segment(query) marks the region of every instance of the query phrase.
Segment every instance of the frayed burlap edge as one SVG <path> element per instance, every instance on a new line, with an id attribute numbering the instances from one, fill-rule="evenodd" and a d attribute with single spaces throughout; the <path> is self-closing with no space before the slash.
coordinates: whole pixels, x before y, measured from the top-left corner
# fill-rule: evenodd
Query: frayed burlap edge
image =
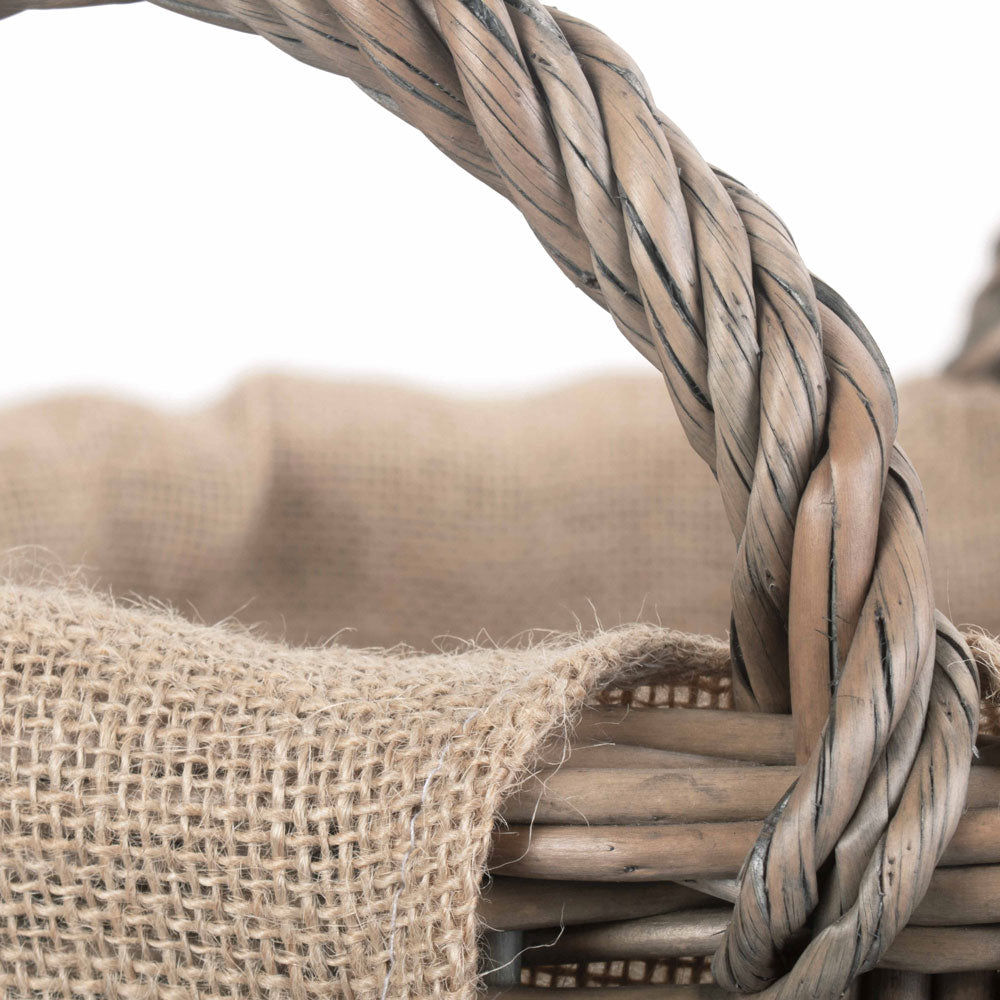
<path id="1" fill-rule="evenodd" d="M 107 996 L 190 997 L 252 996 L 377 998 L 472 997 L 476 990 L 476 907 L 495 818 L 504 796 L 528 776 L 537 749 L 567 727 L 584 701 L 609 684 L 626 687 L 720 670 L 726 652 L 720 643 L 641 624 L 591 636 L 564 636 L 514 649 L 469 648 L 456 654 L 359 651 L 337 646 L 303 650 L 265 642 L 232 625 L 197 626 L 164 609 L 124 606 L 79 589 L 6 585 L 0 591 L 0 824 L 4 832 L 0 903 L 8 917 L 0 930 L 0 992 L 46 997 L 78 992 Z"/>

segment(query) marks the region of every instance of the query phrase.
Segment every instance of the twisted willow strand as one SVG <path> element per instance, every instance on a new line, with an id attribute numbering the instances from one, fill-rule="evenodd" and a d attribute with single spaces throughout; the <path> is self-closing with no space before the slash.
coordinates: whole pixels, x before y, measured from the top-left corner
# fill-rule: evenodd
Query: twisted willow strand
<path id="1" fill-rule="evenodd" d="M 795 713 L 803 774 L 770 817 L 744 869 L 733 921 L 712 967 L 723 986 L 773 997 L 838 997 L 856 975 L 873 967 L 920 900 L 962 808 L 978 718 L 978 678 L 968 648 L 952 626 L 934 613 L 919 480 L 895 442 L 897 417 L 894 384 L 872 339 L 843 301 L 807 271 L 783 222 L 742 184 L 707 165 L 684 135 L 654 107 L 646 81 L 627 55 L 594 27 L 528 0 L 213 0 L 156 0 L 162 6 L 212 22 L 255 32 L 303 61 L 353 79 L 381 104 L 422 130 L 447 156 L 514 202 L 563 273 L 606 309 L 634 346 L 662 371 L 688 439 L 716 476 L 738 548 L 733 583 L 732 647 L 735 688 L 740 707 Z M 0 0 L 0 15 L 13 12 L 12 0 Z"/>

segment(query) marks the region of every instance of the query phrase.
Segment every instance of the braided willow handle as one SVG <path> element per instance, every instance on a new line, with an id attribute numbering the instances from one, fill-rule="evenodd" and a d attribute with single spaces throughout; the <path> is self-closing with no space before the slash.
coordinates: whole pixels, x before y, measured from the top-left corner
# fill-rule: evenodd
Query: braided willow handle
<path id="1" fill-rule="evenodd" d="M 514 202 L 562 272 L 607 310 L 630 342 L 663 373 L 688 439 L 716 476 L 738 549 L 732 591 L 731 642 L 735 693 L 740 708 L 793 712 L 803 774 L 773 811 L 744 867 L 736 913 L 712 968 L 722 986 L 770 997 L 839 997 L 856 976 L 875 965 L 922 897 L 963 806 L 979 711 L 978 677 L 968 647 L 952 625 L 934 611 L 920 482 L 896 441 L 897 411 L 894 383 L 869 333 L 837 294 L 809 274 L 784 223 L 739 181 L 707 165 L 686 137 L 653 104 L 646 82 L 628 55 L 592 26 L 530 0 L 214 0 L 156 0 L 160 5 L 211 22 L 257 33 L 300 60 L 353 79 L 381 104 L 423 131 L 451 159 Z M 12 0 L 0 0 L 0 14 L 13 12 Z"/>

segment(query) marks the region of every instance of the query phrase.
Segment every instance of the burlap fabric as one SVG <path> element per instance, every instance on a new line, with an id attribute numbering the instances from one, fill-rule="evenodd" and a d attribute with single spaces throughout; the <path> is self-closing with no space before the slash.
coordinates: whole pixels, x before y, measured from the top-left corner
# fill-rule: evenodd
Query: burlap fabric
<path id="1" fill-rule="evenodd" d="M 565 631 L 655 620 L 691 632 L 721 635 L 728 625 L 733 545 L 712 477 L 687 444 L 656 376 L 602 378 L 527 398 L 495 401 L 457 400 L 390 386 L 337 384 L 292 377 L 260 377 L 241 385 L 223 401 L 193 414 L 170 414 L 112 400 L 64 399 L 20 407 L 0 417 L 0 545 L 19 572 L 35 579 L 39 563 L 56 574 L 83 566 L 87 582 L 120 595 L 154 596 L 201 622 L 233 617 L 295 645 L 337 637 L 348 645 L 431 649 L 442 635 L 506 643 L 528 629 Z M 1000 389 L 991 383 L 939 378 L 902 386 L 901 439 L 923 476 L 929 506 L 931 555 L 941 606 L 957 623 L 974 622 L 1000 632 L 1000 524 L 995 436 L 1000 417 Z"/>
<path id="2" fill-rule="evenodd" d="M 7 586 L 0 591 L 0 736 L 4 750 L 0 758 L 0 989 L 5 997 L 201 997 L 469 997 L 475 986 L 475 907 L 495 814 L 503 794 L 525 775 L 537 748 L 601 681 L 693 673 L 718 660 L 719 646 L 640 626 L 570 644 L 567 640 L 524 650 L 468 650 L 460 656 L 363 653 L 340 646 L 308 651 L 258 641 L 227 626 L 199 627 L 173 615 L 119 607 L 73 590 Z"/>
<path id="3" fill-rule="evenodd" d="M 696 704 L 700 676 L 718 704 L 720 647 L 642 625 L 583 639 L 562 638 L 506 650 L 457 646 L 461 655 L 363 652 L 345 644 L 432 646 L 441 634 L 507 639 L 524 631 L 647 619 L 720 633 L 726 620 L 731 546 L 714 485 L 673 423 L 657 379 L 609 378 L 519 401 L 453 401 L 393 388 L 337 386 L 290 378 L 263 378 L 199 414 L 169 415 L 106 400 L 54 400 L 7 412 L 0 420 L 0 528 L 15 579 L 0 594 L 0 986 L 7 997 L 471 997 L 475 989 L 475 904 L 496 810 L 505 793 L 525 777 L 537 748 L 601 687 L 673 679 Z M 925 473 L 942 599 L 954 618 L 997 627 L 996 464 L 989 453 L 1000 402 L 996 388 L 939 379 L 903 392 L 903 439 Z M 196 625 L 169 611 L 119 605 L 80 587 L 87 581 L 122 598 L 135 594 L 171 604 L 204 623 L 230 617 L 257 624 L 285 645 L 254 637 L 232 624 Z M 22 581 L 83 565 L 73 586 L 46 587 Z M 307 649 L 292 645 L 334 636 L 338 643 Z"/>

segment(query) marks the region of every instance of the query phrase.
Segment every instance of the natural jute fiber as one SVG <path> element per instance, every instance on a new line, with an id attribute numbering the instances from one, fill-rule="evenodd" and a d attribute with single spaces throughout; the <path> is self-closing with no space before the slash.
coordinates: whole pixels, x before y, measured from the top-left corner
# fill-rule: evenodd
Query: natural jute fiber
<path id="1" fill-rule="evenodd" d="M 254 376 L 203 408 L 178 414 L 96 395 L 50 399 L 0 410 L 0 552 L 9 553 L 0 570 L 29 581 L 78 574 L 99 591 L 155 598 L 204 623 L 234 618 L 269 638 L 299 645 L 337 640 L 350 646 L 435 648 L 449 637 L 505 645 L 530 630 L 572 632 L 644 621 L 697 633 L 722 635 L 729 618 L 733 544 L 713 476 L 690 448 L 655 374 L 640 376 L 606 376 L 534 395 L 493 400 L 455 399 L 392 385 L 354 384 L 283 375 Z M 933 575 L 951 620 L 1000 632 L 1000 465 L 995 456 L 995 430 L 1000 424 L 1000 386 L 993 380 L 935 376 L 900 387 L 901 438 L 923 477 L 933 531 L 929 540 Z"/>
<path id="2" fill-rule="evenodd" d="M 475 976 L 476 905 L 494 819 L 501 797 L 525 775 L 536 751 L 601 680 L 659 675 L 718 660 L 717 645 L 642 626 L 571 644 L 561 642 L 520 650 L 471 650 L 459 656 L 370 654 L 341 648 L 306 651 L 265 643 L 226 627 L 200 627 L 166 614 L 116 607 L 86 593 L 10 586 L 0 591 L 0 738 L 0 831 L 0 989 L 8 997 L 397 997 L 470 996 Z"/>
<path id="3" fill-rule="evenodd" d="M 870 335 L 839 296 L 807 271 L 784 224 L 750 190 L 709 165 L 655 105 L 638 67 L 600 31 L 531 0 L 318 0 L 204 4 L 160 0 L 182 13 L 260 34 L 300 59 L 353 78 L 383 105 L 417 126 L 454 161 L 513 200 L 563 273 L 610 312 L 625 337 L 662 372 L 689 442 L 714 474 L 737 550 L 731 593 L 731 684 L 736 707 L 759 714 L 728 721 L 726 745 L 754 724 L 774 735 L 777 758 L 792 753 L 797 775 L 748 841 L 696 829 L 708 860 L 729 876 L 733 841 L 747 858 L 730 893 L 734 907 L 710 935 L 718 986 L 773 998 L 836 998 L 883 960 L 927 893 L 957 829 L 975 859 L 997 862 L 958 821 L 979 786 L 968 779 L 981 710 L 978 669 L 962 634 L 935 608 L 921 482 L 897 440 L 896 388 Z M 569 708 L 634 655 L 590 645 L 537 673 L 515 654 L 477 670 L 477 660 L 326 659 L 255 647 L 230 650 L 225 634 L 131 618 L 108 607 L 12 589 L 5 678 L 15 695 L 0 717 L 11 732 L 11 860 L 19 901 L 8 917 L 14 990 L 171 995 L 467 995 L 471 990 L 476 884 L 500 796 Z M 498 837 L 491 858 L 546 872 L 544 845 L 571 843 L 559 829 L 505 857 Z M 651 851 L 692 836 L 654 826 L 639 834 Z M 634 940 L 634 929 L 600 932 L 590 954 Z M 165 792 L 155 760 L 186 753 Z M 332 773 L 358 789 L 343 806 Z M 344 937 L 353 916 L 361 943 Z M 75 919 L 59 924 L 68 899 Z"/>

